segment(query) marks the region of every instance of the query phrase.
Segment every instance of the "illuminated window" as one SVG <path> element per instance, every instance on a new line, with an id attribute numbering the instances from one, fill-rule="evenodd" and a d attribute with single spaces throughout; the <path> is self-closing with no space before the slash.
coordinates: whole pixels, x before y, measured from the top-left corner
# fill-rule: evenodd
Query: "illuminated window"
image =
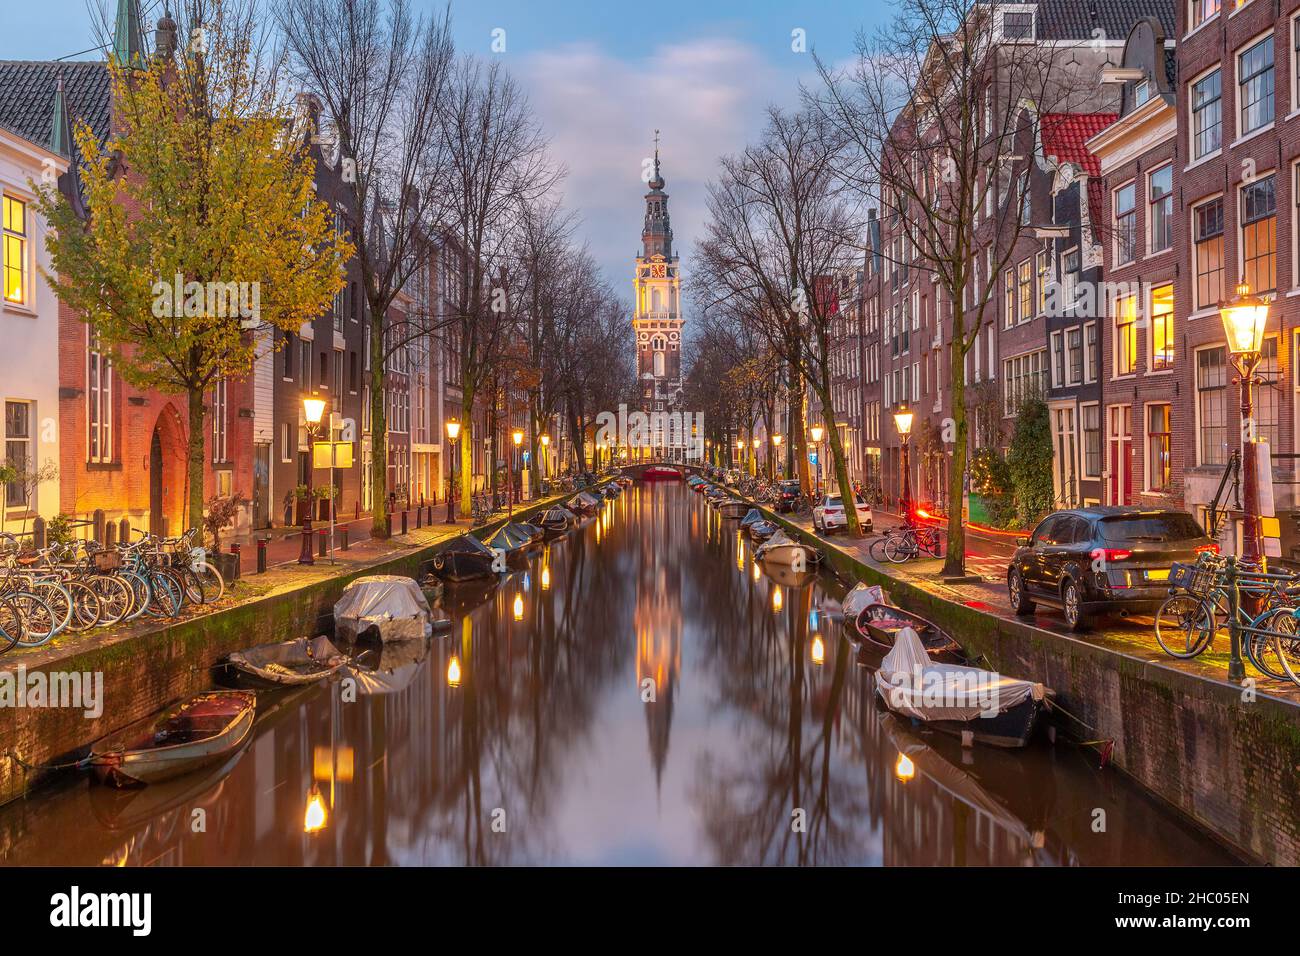
<path id="1" fill-rule="evenodd" d="M 7 301 L 22 304 L 27 304 L 27 240 L 26 203 L 9 196 L 3 196 L 3 251 L 4 296 Z"/>
<path id="2" fill-rule="evenodd" d="M 1169 284 L 1153 289 L 1151 295 L 1151 334 L 1152 348 L 1151 367 L 1153 371 L 1173 368 L 1175 353 L 1174 328 L 1174 304 L 1173 285 Z"/>
<path id="3" fill-rule="evenodd" d="M 1199 350 L 1196 354 L 1196 375 L 1198 422 L 1198 465 L 1221 465 L 1227 462 L 1228 408 L 1228 372 L 1226 362 L 1226 349 L 1223 345 Z"/>
<path id="4" fill-rule="evenodd" d="M 1220 8 L 1220 0 L 1190 0 L 1190 25 L 1193 29 L 1219 13 Z"/>
<path id="5" fill-rule="evenodd" d="M 1135 295 L 1128 295 L 1116 299 L 1115 318 L 1115 353 L 1114 374 L 1118 376 L 1130 374 L 1135 370 L 1137 359 L 1137 299 Z"/>
<path id="6" fill-rule="evenodd" d="M 1151 404 L 1147 408 L 1147 448 L 1148 452 L 1146 481 L 1148 491 L 1163 491 L 1169 488 L 1171 475 L 1171 457 L 1170 404 Z"/>
<path id="7" fill-rule="evenodd" d="M 1019 321 L 1024 322 L 1033 318 L 1033 284 L 1031 260 L 1027 259 L 1018 264 L 1018 274 Z"/>
<path id="8" fill-rule="evenodd" d="M 1276 289 L 1276 214 L 1274 177 L 1270 175 L 1241 188 L 1241 231 L 1243 266 L 1243 279 L 1256 294 L 1270 292 Z"/>

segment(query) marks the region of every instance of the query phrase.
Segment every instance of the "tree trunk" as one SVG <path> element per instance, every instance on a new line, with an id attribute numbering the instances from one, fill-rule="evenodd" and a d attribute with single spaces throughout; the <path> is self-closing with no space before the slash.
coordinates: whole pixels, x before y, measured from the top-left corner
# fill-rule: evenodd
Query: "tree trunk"
<path id="1" fill-rule="evenodd" d="M 476 439 L 474 432 L 472 411 L 476 397 L 473 387 L 462 379 L 462 423 L 460 437 L 460 477 L 461 483 L 459 512 L 461 517 L 472 517 L 473 475 L 473 443 Z"/>
<path id="2" fill-rule="evenodd" d="M 201 389 L 193 388 L 188 393 L 188 419 L 189 425 L 188 444 L 186 529 L 202 527 L 204 500 L 205 419 L 204 394 Z"/>
<path id="3" fill-rule="evenodd" d="M 847 532 L 854 536 L 860 536 L 862 532 L 856 509 L 855 498 L 848 473 L 847 460 L 838 428 L 834 426 L 832 413 L 832 422 L 825 426 L 826 442 L 830 449 L 837 488 L 844 507 Z M 814 385 L 823 408 L 833 410 L 829 385 L 818 386 Z"/>
<path id="4" fill-rule="evenodd" d="M 370 311 L 370 361 L 371 369 L 370 392 L 371 443 L 371 489 L 372 537 L 383 539 L 389 537 L 391 531 L 387 503 L 387 427 L 384 394 L 386 375 L 384 365 L 384 342 L 382 313 L 372 307 Z"/>
<path id="5" fill-rule="evenodd" d="M 803 389 L 797 376 L 790 387 L 789 397 L 791 426 L 791 445 L 795 468 L 800 484 L 801 494 L 810 495 L 813 489 L 808 456 L 805 416 L 805 398 Z"/>
<path id="6" fill-rule="evenodd" d="M 954 442 L 948 483 L 949 492 L 946 554 L 942 573 L 946 576 L 964 576 L 964 552 L 963 495 L 967 456 L 967 412 L 965 398 L 965 360 L 961 346 L 964 335 L 964 324 L 957 318 L 950 350 L 952 389 L 952 412 L 954 424 Z"/>

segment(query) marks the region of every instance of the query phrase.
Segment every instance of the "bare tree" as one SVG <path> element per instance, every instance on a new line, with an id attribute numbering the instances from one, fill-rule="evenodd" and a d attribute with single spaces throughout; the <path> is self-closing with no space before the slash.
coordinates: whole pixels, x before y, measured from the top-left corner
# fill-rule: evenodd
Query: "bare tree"
<path id="1" fill-rule="evenodd" d="M 1095 96 L 1097 44 L 1090 55 L 1085 44 L 1041 43 L 1008 27 L 996 6 L 968 0 L 899 0 L 896 16 L 873 36 L 859 35 L 856 64 L 839 71 L 818 60 L 822 86 L 806 93 L 807 104 L 834 125 L 850 147 L 837 153 L 837 174 L 865 200 L 880 205 L 886 268 L 915 270 L 931 279 L 947 300 L 951 316 L 946 334 L 952 395 L 952 459 L 949 480 L 948 546 L 944 574 L 964 574 L 964 532 L 961 507 L 968 456 L 966 358 L 993 317 L 997 280 L 1016 254 L 1017 240 L 1032 235 L 1028 183 L 1043 115 L 1082 108 L 1085 96 Z"/>
<path id="2" fill-rule="evenodd" d="M 413 14 L 409 0 L 277 0 L 276 18 L 300 80 L 321 98 L 331 121 L 345 181 L 355 182 L 355 206 L 345 212 L 356 252 L 368 314 L 370 385 L 372 534 L 385 538 L 390 532 L 389 516 L 382 503 L 387 497 L 387 426 L 385 396 L 386 365 L 390 356 L 416 338 L 437 329 L 432 311 L 408 310 L 399 321 L 389 311 L 399 293 L 427 264 L 434 247 L 424 239 L 441 219 L 439 183 L 446 168 L 440 106 L 448 92 L 454 60 L 449 13 L 427 16 Z"/>
<path id="3" fill-rule="evenodd" d="M 562 170 L 549 161 L 545 137 L 518 82 L 496 64 L 485 67 L 473 57 L 462 57 L 456 64 L 449 84 L 438 106 L 441 149 L 447 160 L 447 170 L 438 185 L 444 228 L 459 249 L 446 307 L 460 347 L 460 383 L 466 415 L 461 451 L 461 514 L 469 516 L 472 505 L 472 458 L 474 435 L 472 410 L 476 399 L 490 382 L 495 362 L 516 326 L 510 310 L 508 274 L 528 210 L 550 192 L 562 177 Z"/>
<path id="4" fill-rule="evenodd" d="M 771 107 L 762 139 L 737 156 L 723 158 L 721 175 L 709 188 L 707 204 L 710 219 L 698 253 L 695 289 L 705 308 L 721 306 L 758 330 L 769 348 L 789 366 L 791 402 L 800 412 L 792 416 L 792 441 L 807 489 L 807 460 L 803 418 L 804 384 L 813 391 L 830 414 L 826 432 L 838 488 L 850 489 L 844 445 L 834 424 L 831 355 L 838 342 L 838 276 L 861 259 L 861 222 L 837 172 L 847 142 L 837 127 L 819 111 L 805 110 L 789 113 Z M 849 534 L 860 534 L 856 508 L 846 510 Z"/>

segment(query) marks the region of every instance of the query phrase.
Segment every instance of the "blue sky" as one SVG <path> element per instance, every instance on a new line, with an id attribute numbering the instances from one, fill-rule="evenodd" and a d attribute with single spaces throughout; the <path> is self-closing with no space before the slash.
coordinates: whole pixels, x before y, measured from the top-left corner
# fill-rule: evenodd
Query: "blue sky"
<path id="1" fill-rule="evenodd" d="M 554 154 L 570 171 L 563 188 L 569 205 L 582 214 L 581 237 L 588 241 L 607 278 L 627 294 L 643 215 L 641 161 L 651 153 L 654 128 L 661 129 L 663 163 L 678 253 L 688 274 L 691 250 L 703 224 L 703 196 L 719 156 L 742 148 L 761 126 L 765 105 L 795 103 L 800 79 L 811 79 L 811 57 L 791 51 L 792 30 L 804 30 L 809 48 L 835 62 L 851 56 L 855 31 L 876 26 L 889 15 L 886 4 L 824 0 L 803 3 L 775 0 L 649 0 L 461 0 L 451 5 L 458 48 L 499 59 L 523 80 L 551 138 Z M 87 6 L 99 0 L 44 0 L 40 3 L 6 2 L 5 29 L 0 34 L 0 59 L 51 59 L 83 51 L 93 43 Z M 161 13 L 163 0 L 142 0 L 148 28 Z M 505 30 L 505 52 L 492 52 L 493 29 Z M 434 0 L 413 0 L 418 8 L 442 9 Z"/>

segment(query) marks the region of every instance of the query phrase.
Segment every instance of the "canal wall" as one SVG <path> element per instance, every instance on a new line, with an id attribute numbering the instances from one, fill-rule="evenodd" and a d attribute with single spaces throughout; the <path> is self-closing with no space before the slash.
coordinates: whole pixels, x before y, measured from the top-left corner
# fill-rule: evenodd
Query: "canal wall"
<path id="1" fill-rule="evenodd" d="M 332 610 L 347 585 L 359 577 L 376 574 L 415 576 L 424 562 L 456 536 L 451 535 L 435 544 L 412 548 L 353 565 L 341 574 L 298 584 L 281 585 L 272 592 L 226 608 L 169 623 L 138 624 L 61 648 L 8 654 L 0 663 L 0 673 L 49 674 L 102 674 L 103 714 L 90 719 L 80 707 L 0 706 L 0 805 L 20 797 L 53 771 L 38 768 L 70 764 L 86 753 L 90 744 L 181 699 L 214 687 L 213 671 L 232 651 L 332 631 Z M 509 520 L 504 518 L 471 530 L 475 536 L 485 540 Z M 551 506 L 557 499 L 547 499 L 515 514 L 514 520 L 523 520 Z"/>
<path id="2" fill-rule="evenodd" d="M 862 562 L 771 512 L 766 513 L 788 533 L 819 549 L 840 578 L 885 586 L 893 602 L 945 628 L 976 660 L 982 655 L 993 670 L 1050 686 L 1062 708 L 1092 729 L 1085 730 L 1067 716 L 1056 717 L 1057 727 L 1077 740 L 1114 740 L 1111 762 L 1151 793 L 1241 853 L 1264 863 L 1294 866 L 1300 864 L 1300 706 L 1261 694 L 1248 702 L 1241 687 L 1046 630 L 955 602 Z"/>

